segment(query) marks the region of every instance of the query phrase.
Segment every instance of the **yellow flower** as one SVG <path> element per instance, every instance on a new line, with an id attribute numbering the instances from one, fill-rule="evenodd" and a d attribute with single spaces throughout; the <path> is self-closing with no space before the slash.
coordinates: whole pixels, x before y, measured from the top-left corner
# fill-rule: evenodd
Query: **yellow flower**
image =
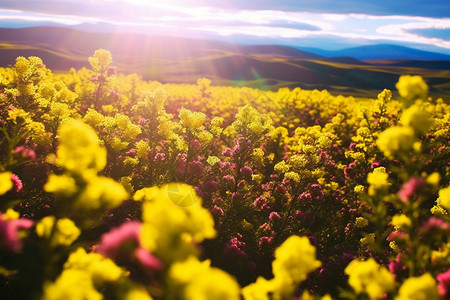
<path id="1" fill-rule="evenodd" d="M 396 230 L 407 229 L 411 227 L 412 226 L 412 222 L 410 218 L 403 214 L 398 214 L 394 216 L 393 217 L 391 222 L 395 229 Z"/>
<path id="2" fill-rule="evenodd" d="M 345 272 L 349 276 L 348 283 L 354 289 L 357 294 L 366 293 L 370 299 L 379 299 L 383 297 L 386 292 L 394 291 L 395 287 L 395 280 L 392 274 L 383 266 L 377 264 L 374 259 L 371 258 L 365 261 L 354 260 L 346 267 Z"/>
<path id="3" fill-rule="evenodd" d="M 213 166 L 220 161 L 220 160 L 221 159 L 216 156 L 209 156 L 207 159 L 207 163 L 211 166 Z"/>
<path id="4" fill-rule="evenodd" d="M 418 277 L 412 277 L 407 279 L 402 285 L 399 290 L 397 297 L 395 297 L 395 300 L 417 300 L 440 299 L 434 278 L 428 273 L 426 273 Z"/>
<path id="5" fill-rule="evenodd" d="M 65 246 L 69 246 L 80 236 L 81 232 L 76 226 L 74 222 L 68 218 L 58 219 L 57 222 L 55 231 L 52 237 L 51 235 L 55 221 L 55 216 L 47 216 L 42 219 L 36 226 L 36 232 L 38 236 L 47 239 L 51 237 L 53 239 L 49 242 L 54 246 L 58 246 L 61 245 Z"/>
<path id="6" fill-rule="evenodd" d="M 144 200 L 142 217 L 144 224 L 142 231 L 142 239 L 145 247 L 167 262 L 182 260 L 193 254 L 197 254 L 197 250 L 193 243 L 199 243 L 206 239 L 215 237 L 214 221 L 208 210 L 201 206 L 202 199 L 198 197 L 194 188 L 186 184 L 172 183 L 160 187 L 145 188 L 136 192 L 134 199 L 138 201 Z"/>
<path id="7" fill-rule="evenodd" d="M 85 187 L 77 198 L 74 204 L 74 208 L 83 210 L 88 211 L 98 209 L 110 209 L 119 206 L 122 202 L 128 198 L 128 194 L 125 189 L 121 184 L 116 182 L 112 179 L 107 177 L 100 176 L 96 176 L 89 179 L 86 187 Z"/>
<path id="8" fill-rule="evenodd" d="M 198 274 L 187 286 L 184 293 L 185 299 L 190 300 L 240 300 L 240 293 L 239 286 L 234 278 L 227 273 L 217 268 L 211 268 L 206 272 Z"/>
<path id="9" fill-rule="evenodd" d="M 419 105 L 415 104 L 410 107 L 402 113 L 401 117 L 400 122 L 403 126 L 409 126 L 413 128 L 416 132 L 425 133 L 430 127 L 432 123 L 432 120 L 427 112 L 421 109 Z"/>
<path id="10" fill-rule="evenodd" d="M 144 286 L 132 286 L 126 293 L 124 297 L 124 300 L 151 300 L 154 299 L 150 296 Z"/>
<path id="11" fill-rule="evenodd" d="M 193 129 L 201 129 L 206 119 L 206 115 L 203 113 L 197 112 L 193 112 L 188 109 L 182 108 L 179 112 L 179 117 L 182 124 L 188 128 L 192 130 Z"/>
<path id="12" fill-rule="evenodd" d="M 291 171 L 290 172 L 286 172 L 285 174 L 285 178 L 289 180 L 291 180 L 296 183 L 300 181 L 300 175 L 298 173 Z"/>
<path id="13" fill-rule="evenodd" d="M 287 173 L 285 172 L 289 171 L 290 166 L 283 160 L 282 160 L 274 166 L 274 170 L 276 173 L 280 174 Z"/>
<path id="14" fill-rule="evenodd" d="M 181 291 L 182 296 L 183 299 L 202 300 L 215 300 L 240 299 L 239 294 L 239 286 L 234 278 L 225 272 L 217 268 L 212 268 L 209 261 L 200 262 L 196 257 L 190 257 L 187 260 L 173 264 L 169 272 L 170 279 L 173 285 Z"/>
<path id="15" fill-rule="evenodd" d="M 364 191 L 364 186 L 362 185 L 358 185 L 354 187 L 354 191 L 355 193 L 359 193 Z"/>
<path id="16" fill-rule="evenodd" d="M 420 99 L 424 100 L 427 96 L 428 92 L 428 87 L 427 85 L 421 76 L 401 75 L 396 85 L 396 87 L 401 97 L 411 101 L 415 100 Z"/>
<path id="17" fill-rule="evenodd" d="M 355 226 L 359 228 L 363 228 L 367 226 L 368 226 L 369 222 L 367 218 L 361 217 L 357 217 L 355 222 Z"/>
<path id="18" fill-rule="evenodd" d="M 316 251 L 315 247 L 311 245 L 309 239 L 306 237 L 301 237 L 293 235 L 283 242 L 275 251 L 275 259 L 272 264 L 273 273 L 277 282 L 282 282 L 282 285 L 295 285 L 306 279 L 308 274 L 321 266 L 321 262 L 316 259 Z"/>
<path id="19" fill-rule="evenodd" d="M 399 126 L 395 126 L 387 129 L 380 134 L 376 142 L 379 149 L 383 152 L 385 156 L 391 159 L 398 153 L 404 153 L 410 150 L 415 142 L 415 138 L 414 131 L 412 127 Z"/>
<path id="20" fill-rule="evenodd" d="M 441 206 L 448 210 L 450 210 L 450 186 L 444 188 L 439 191 L 439 202 Z"/>
<path id="21" fill-rule="evenodd" d="M 89 274 L 96 286 L 98 286 L 106 282 L 114 282 L 118 280 L 125 275 L 125 271 L 115 264 L 111 259 L 103 257 L 103 256 L 97 253 L 92 252 L 88 253 L 82 248 L 79 248 L 71 254 L 64 265 L 64 269 L 73 269 L 82 271 Z"/>
<path id="22" fill-rule="evenodd" d="M 44 190 L 49 193 L 53 193 L 57 196 L 60 196 L 68 198 L 75 194 L 78 190 L 75 179 L 65 174 L 61 175 L 50 174 L 47 182 L 44 186 Z"/>
<path id="23" fill-rule="evenodd" d="M 106 165 L 106 149 L 102 146 L 101 146 L 96 133 L 92 128 L 81 121 L 73 120 L 64 123 L 60 126 L 58 131 L 59 141 L 59 147 L 57 151 L 57 163 L 69 171 L 80 174 L 87 169 L 93 169 L 100 172 Z"/>
<path id="24" fill-rule="evenodd" d="M 97 72 L 101 72 L 105 71 L 112 61 L 112 56 L 110 52 L 110 51 L 103 49 L 99 49 L 95 51 L 93 56 L 88 58 L 88 60 L 93 70 Z"/>
<path id="25" fill-rule="evenodd" d="M 2 195 L 4 194 L 13 188 L 13 183 L 11 180 L 12 172 L 8 172 L 10 171 L 6 172 L 1 172 L 0 175 L 0 195 Z"/>
<path id="26" fill-rule="evenodd" d="M 64 270 L 55 282 L 47 282 L 44 284 L 42 300 L 61 300 L 59 299 L 76 300 L 82 299 L 89 300 L 102 300 L 103 298 L 102 294 L 96 290 L 90 274 L 82 270 L 68 269 L 70 270 Z"/>
<path id="27" fill-rule="evenodd" d="M 19 218 L 20 216 L 20 214 L 12 209 L 13 208 L 8 208 L 6 212 L 6 213 L 3 214 L 2 218 L 4 221 L 15 220 Z"/>
<path id="28" fill-rule="evenodd" d="M 368 191 L 368 192 L 370 196 L 374 196 L 377 190 L 385 190 L 389 187 L 390 183 L 388 181 L 388 174 L 384 172 L 375 172 L 375 169 L 373 173 L 369 173 L 367 177 L 367 181 L 370 185 Z"/>
<path id="29" fill-rule="evenodd" d="M 135 145 L 138 158 L 143 159 L 141 158 L 145 158 L 148 152 L 149 148 L 149 143 L 145 141 L 141 140 L 137 142 L 136 143 Z"/>
<path id="30" fill-rule="evenodd" d="M 272 281 L 266 279 L 262 277 L 258 277 L 255 283 L 250 284 L 248 285 L 242 289 L 242 294 L 245 300 L 270 300 L 268 293 L 273 292 L 274 287 Z"/>

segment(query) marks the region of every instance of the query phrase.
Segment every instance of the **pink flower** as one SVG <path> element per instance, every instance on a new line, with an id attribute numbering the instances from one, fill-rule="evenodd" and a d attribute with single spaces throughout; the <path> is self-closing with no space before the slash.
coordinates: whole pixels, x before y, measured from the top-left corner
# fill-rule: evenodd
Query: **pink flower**
<path id="1" fill-rule="evenodd" d="M 191 145 L 195 150 L 200 150 L 202 145 L 201 145 L 200 141 L 197 140 L 197 139 L 193 139 L 195 140 L 192 140 Z"/>
<path id="2" fill-rule="evenodd" d="M 13 173 L 11 176 L 11 181 L 13 182 L 15 190 L 15 192 L 18 192 L 22 190 L 23 186 L 22 182 L 19 177 L 15 174 Z"/>
<path id="3" fill-rule="evenodd" d="M 258 244 L 260 245 L 258 246 L 262 246 L 271 244 L 271 243 L 273 239 L 273 237 L 270 237 L 264 236 L 262 237 L 261 237 Z"/>
<path id="4" fill-rule="evenodd" d="M 271 212 L 269 216 L 269 219 L 272 221 L 280 220 L 281 218 L 281 216 L 276 212 Z"/>
<path id="5" fill-rule="evenodd" d="M 219 206 L 215 205 L 214 206 L 211 211 L 211 214 L 215 216 L 222 216 L 224 215 L 224 211 Z"/>
<path id="6" fill-rule="evenodd" d="M 204 170 L 204 168 L 203 164 L 199 161 L 193 161 L 188 164 L 188 170 L 190 174 L 197 177 L 203 174 Z"/>
<path id="7" fill-rule="evenodd" d="M 113 229 L 109 232 L 102 235 L 100 244 L 98 248 L 97 247 L 97 252 L 101 254 L 106 257 L 114 259 L 118 257 L 124 253 L 128 253 L 132 249 L 136 248 L 140 246 L 140 239 L 139 235 L 140 233 L 141 223 L 137 222 L 126 222 L 119 227 Z"/>
<path id="8" fill-rule="evenodd" d="M 258 199 L 257 197 L 253 203 L 253 206 L 258 210 L 262 210 L 268 207 L 267 204 L 267 199 L 263 196 L 259 196 Z"/>
<path id="9" fill-rule="evenodd" d="M 404 202 L 408 202 L 410 200 L 411 196 L 415 194 L 421 187 L 425 185 L 425 182 L 423 178 L 418 177 L 414 177 L 404 184 L 398 193 L 399 198 Z"/>
<path id="10" fill-rule="evenodd" d="M 450 297 L 450 269 L 446 271 L 437 275 L 436 278 L 438 282 L 438 291 L 442 298 L 443 299 L 449 299 Z"/>
<path id="11" fill-rule="evenodd" d="M 159 161 L 164 161 L 165 159 L 165 153 L 161 153 L 160 152 L 156 153 L 156 154 L 154 158 L 154 160 Z"/>
<path id="12" fill-rule="evenodd" d="M 435 217 L 432 217 L 428 219 L 421 225 L 420 230 L 420 232 L 425 235 L 428 235 L 429 233 L 433 234 L 442 233 L 449 233 L 450 231 L 450 223 L 447 222 L 439 218 Z"/>
<path id="13" fill-rule="evenodd" d="M 141 246 L 140 236 L 141 224 L 142 223 L 130 221 L 123 224 L 117 228 L 113 229 L 109 232 L 102 235 L 100 244 L 96 249 L 96 251 L 106 257 L 113 259 L 136 261 L 140 263 L 143 266 L 155 271 L 162 270 L 162 263 L 146 249 Z"/>
<path id="14" fill-rule="evenodd" d="M 249 167 L 247 166 L 245 166 L 240 169 L 240 173 L 245 177 L 251 177 L 253 174 L 253 170 Z"/>
<path id="15" fill-rule="evenodd" d="M 152 254 L 146 249 L 142 247 L 140 247 L 135 250 L 134 255 L 143 266 L 151 270 L 162 270 L 163 266 L 160 260 Z"/>
<path id="16" fill-rule="evenodd" d="M 106 71 L 107 71 L 107 75 L 108 77 L 114 75 L 118 74 L 117 73 L 117 69 L 114 67 L 108 67 Z"/>
<path id="17" fill-rule="evenodd" d="M 397 257 L 393 260 L 389 262 L 388 267 L 389 271 L 393 274 L 395 278 L 397 278 L 399 273 L 402 272 L 403 272 L 407 269 L 405 265 L 402 264 L 401 259 L 401 253 L 398 253 Z"/>
<path id="18" fill-rule="evenodd" d="M 36 159 L 36 154 L 34 150 L 26 147 L 22 145 L 17 147 L 12 151 L 12 153 L 13 155 L 18 158 L 27 159 L 32 160 L 32 161 Z"/>
<path id="19" fill-rule="evenodd" d="M 230 148 L 228 147 L 224 149 L 221 154 L 225 156 L 232 157 L 234 155 L 234 151 Z"/>
<path id="20" fill-rule="evenodd" d="M 22 241 L 20 235 L 21 230 L 29 229 L 33 225 L 33 221 L 25 218 L 22 218 L 10 220 L 4 220 L 4 216 L 0 211 L 0 245 L 10 251 L 15 252 L 19 252 L 22 248 Z"/>

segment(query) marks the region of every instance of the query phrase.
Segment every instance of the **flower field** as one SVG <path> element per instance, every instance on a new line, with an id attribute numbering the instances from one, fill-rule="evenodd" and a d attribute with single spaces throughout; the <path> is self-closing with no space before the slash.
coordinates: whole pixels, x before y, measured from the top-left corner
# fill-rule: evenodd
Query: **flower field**
<path id="1" fill-rule="evenodd" d="M 295 89 L 265 91 L 251 88 L 214 86 L 209 79 L 201 78 L 193 85 L 143 81 L 138 74 L 123 75 L 115 72 L 110 51 L 99 49 L 89 59 L 91 69 L 72 70 L 67 74 L 52 73 L 38 57 L 18 57 L 14 65 L 0 70 L 0 290 L 2 299 L 236 299 L 254 300 L 277 299 L 450 299 L 450 106 L 447 99 L 428 98 L 428 86 L 420 76 L 402 75 L 396 84 L 398 95 L 383 89 L 375 99 L 334 96 L 326 91 Z"/>

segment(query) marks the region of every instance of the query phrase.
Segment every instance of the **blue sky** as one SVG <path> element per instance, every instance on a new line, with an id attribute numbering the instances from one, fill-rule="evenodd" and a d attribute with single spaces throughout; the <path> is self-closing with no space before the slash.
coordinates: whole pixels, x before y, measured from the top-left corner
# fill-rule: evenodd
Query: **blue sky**
<path id="1" fill-rule="evenodd" d="M 250 44 L 279 44 L 309 47 L 315 47 L 332 50 L 353 46 L 386 43 L 402 45 L 450 54 L 450 0 L 399 0 L 365 0 L 361 1 L 341 0 L 312 0 L 308 1 L 268 0 L 257 1 L 233 0 L 212 1 L 198 0 L 191 1 L 183 0 L 62 0 L 58 1 L 12 0 L 8 1 L 0 0 L 0 27 L 19 27 L 45 25 L 50 23 L 77 26 L 81 24 L 88 24 L 99 30 L 110 29 L 142 32 L 158 35 L 171 35 L 224 40 Z"/>

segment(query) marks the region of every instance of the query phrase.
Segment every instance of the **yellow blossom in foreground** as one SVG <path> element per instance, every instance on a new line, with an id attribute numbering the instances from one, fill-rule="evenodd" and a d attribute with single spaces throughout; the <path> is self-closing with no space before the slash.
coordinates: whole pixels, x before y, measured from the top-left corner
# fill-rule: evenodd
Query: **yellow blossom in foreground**
<path id="1" fill-rule="evenodd" d="M 36 226 L 36 232 L 38 236 L 46 239 L 53 238 L 50 242 L 53 246 L 57 246 L 61 245 L 65 246 L 69 246 L 78 238 L 81 233 L 80 229 L 78 229 L 73 221 L 67 218 L 58 219 L 56 224 L 56 228 L 52 236 L 52 232 L 55 221 L 55 216 L 47 216 L 42 219 Z"/>
<path id="2" fill-rule="evenodd" d="M 211 267 L 209 261 L 200 262 L 196 257 L 190 257 L 187 260 L 173 264 L 169 272 L 170 278 L 176 289 L 179 289 L 184 299 L 197 300 L 217 300 L 240 299 L 239 294 L 239 286 L 234 278 L 220 269 Z"/>
<path id="3" fill-rule="evenodd" d="M 376 142 L 378 147 L 384 154 L 387 158 L 393 159 L 396 154 L 401 153 L 407 153 L 412 147 L 415 141 L 415 136 L 414 131 L 412 127 L 399 126 L 395 126 L 387 129 L 380 134 Z"/>
<path id="4" fill-rule="evenodd" d="M 368 191 L 368 192 L 370 196 L 374 196 L 377 190 L 384 190 L 388 188 L 390 184 L 389 185 L 388 178 L 388 174 L 384 172 L 376 172 L 374 171 L 373 173 L 369 173 L 367 177 L 367 181 L 370 185 Z"/>
<path id="5" fill-rule="evenodd" d="M 68 270 L 64 270 L 55 282 L 50 283 L 50 282 L 45 283 L 43 293 L 42 300 L 61 300 L 59 299 L 76 300 L 82 299 L 89 300 L 99 300 L 103 299 L 102 294 L 96 290 L 90 274 L 82 270 L 70 269 Z"/>
<path id="6" fill-rule="evenodd" d="M 434 278 L 428 273 L 426 273 L 421 276 L 408 278 L 402 285 L 399 290 L 397 297 L 395 297 L 395 300 L 425 300 L 440 299 Z"/>
<path id="7" fill-rule="evenodd" d="M 101 146 L 96 133 L 92 128 L 81 121 L 73 120 L 64 123 L 60 126 L 58 131 L 59 141 L 59 147 L 57 151 L 57 163 L 69 171 L 76 173 L 80 173 L 86 169 L 93 169 L 100 172 L 106 165 L 106 149 L 102 146 Z"/>
<path id="8" fill-rule="evenodd" d="M 0 195 L 2 195 L 4 194 L 13 188 L 13 183 L 11 180 L 12 172 L 3 172 L 1 173 L 0 174 Z"/>
<path id="9" fill-rule="evenodd" d="M 411 101 L 419 99 L 425 99 L 428 93 L 428 87 L 427 85 L 421 76 L 401 75 L 396 85 L 396 87 L 401 97 Z"/>
<path id="10" fill-rule="evenodd" d="M 301 237 L 293 235 L 286 240 L 282 245 L 275 250 L 275 259 L 272 264 L 273 272 L 276 281 L 282 282 L 282 285 L 294 285 L 299 283 L 306 279 L 308 274 L 321 266 L 321 262 L 316 259 L 316 250 L 307 237 Z"/>
<path id="11" fill-rule="evenodd" d="M 125 275 L 125 271 L 118 267 L 110 258 L 106 258 L 99 254 L 94 252 L 88 253 L 82 248 L 79 248 L 71 254 L 64 265 L 64 269 L 67 270 L 73 269 L 82 271 L 90 275 L 92 279 L 95 284 L 95 286 L 99 286 L 106 282 L 114 282 L 118 280 Z"/>
<path id="12" fill-rule="evenodd" d="M 439 191 L 439 202 L 441 206 L 448 210 L 450 210 L 450 186 L 444 188 Z"/>
<path id="13" fill-rule="evenodd" d="M 424 133 L 431 127 L 432 121 L 429 115 L 426 111 L 422 110 L 418 104 L 414 104 L 402 113 L 401 117 L 400 122 L 403 126 L 409 126 L 413 128 L 417 132 Z"/>
<path id="14" fill-rule="evenodd" d="M 208 210 L 202 207 L 202 200 L 196 193 L 195 189 L 187 184 L 176 183 L 172 183 L 160 187 L 145 188 L 136 192 L 134 199 L 138 201 L 144 200 L 142 218 L 144 223 L 142 229 L 142 236 L 143 246 L 159 257 L 167 262 L 177 261 L 185 259 L 190 256 L 197 253 L 197 249 L 193 243 L 201 243 L 204 239 L 214 238 L 216 234 L 214 227 L 214 221 Z"/>
<path id="15" fill-rule="evenodd" d="M 407 229 L 411 227 L 412 226 L 412 222 L 410 218 L 403 214 L 398 214 L 394 216 L 393 217 L 391 222 L 394 227 L 396 230 Z"/>
<path id="16" fill-rule="evenodd" d="M 243 288 L 242 290 L 242 294 L 245 300 L 270 300 L 269 296 L 268 295 L 269 292 L 273 292 L 273 282 L 262 277 L 258 277 L 255 283 L 250 284 Z"/>
<path id="17" fill-rule="evenodd" d="M 49 193 L 53 193 L 58 196 L 66 197 L 70 197 L 76 193 L 78 189 L 76 182 L 74 178 L 64 174 L 60 175 L 50 174 L 47 182 L 44 186 L 44 190 Z"/>
<path id="18" fill-rule="evenodd" d="M 128 198 L 128 194 L 125 189 L 121 184 L 116 182 L 112 179 L 107 177 L 97 176 L 90 179 L 87 185 L 77 198 L 74 204 L 74 208 L 83 210 L 88 211 L 102 208 L 107 209 L 113 208 L 119 206 L 122 202 Z"/>
<path id="19" fill-rule="evenodd" d="M 395 280 L 392 274 L 383 266 L 377 264 L 374 259 L 371 258 L 366 261 L 354 260 L 346 267 L 345 272 L 349 276 L 348 283 L 354 289 L 357 294 L 366 293 L 370 299 L 381 299 L 385 293 L 395 290 Z"/>

